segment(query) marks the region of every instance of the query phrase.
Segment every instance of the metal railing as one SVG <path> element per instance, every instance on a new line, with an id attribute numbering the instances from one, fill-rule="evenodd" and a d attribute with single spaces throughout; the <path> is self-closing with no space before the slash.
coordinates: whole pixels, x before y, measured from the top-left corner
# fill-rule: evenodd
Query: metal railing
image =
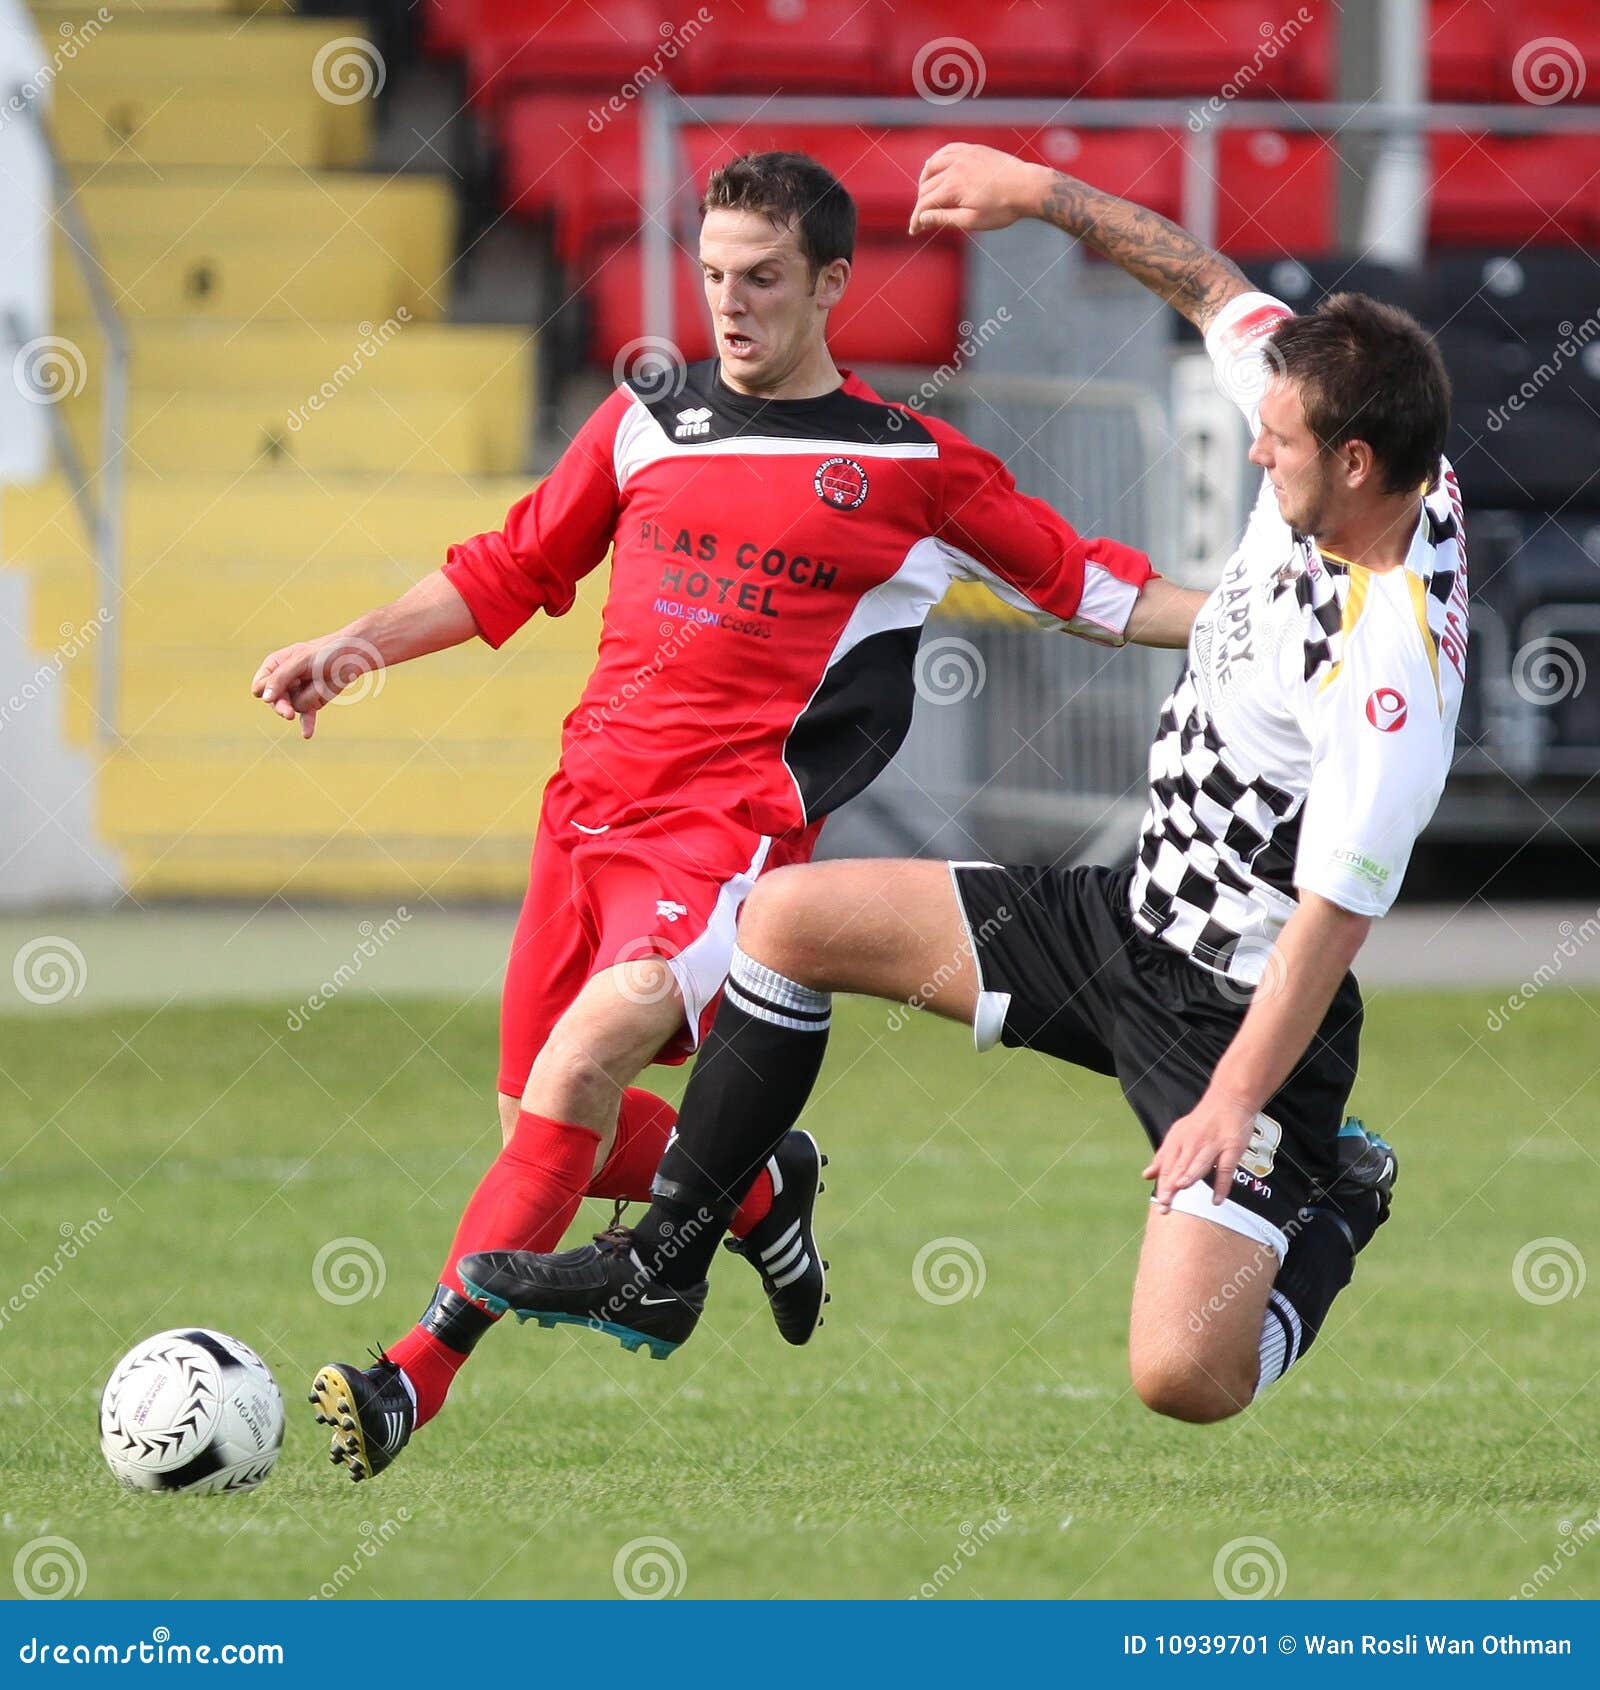
<path id="1" fill-rule="evenodd" d="M 74 186 L 36 101 L 22 101 L 47 154 L 55 206 L 52 217 L 72 248 L 106 350 L 101 382 L 99 463 L 91 469 L 78 449 L 58 394 L 40 392 L 47 407 L 55 453 L 67 478 L 94 557 L 100 629 L 97 639 L 94 704 L 97 738 L 103 745 L 117 741 L 120 701 L 120 637 L 118 620 L 122 586 L 123 500 L 123 450 L 127 405 L 129 353 L 125 330 L 105 284 L 105 274 L 90 229 L 77 204 Z M 16 349 L 35 338 L 13 313 L 4 326 Z"/>
<path id="2" fill-rule="evenodd" d="M 1217 228 L 1218 148 L 1221 131 L 1231 127 L 1413 139 L 1431 132 L 1457 131 L 1508 134 L 1600 132 L 1600 112 L 1576 107 L 1450 103 L 1309 102 L 1292 105 L 1282 100 L 1107 99 L 1062 101 L 1045 98 L 971 99 L 935 104 L 917 97 L 699 95 L 691 102 L 657 81 L 644 89 L 640 145 L 644 197 L 641 220 L 641 325 L 646 334 L 674 340 L 674 304 L 671 277 L 674 244 L 694 250 L 692 223 L 677 210 L 686 203 L 687 161 L 679 130 L 690 125 L 762 123 L 933 128 L 955 137 L 965 129 L 1162 129 L 1183 135 L 1182 223 L 1198 240 L 1211 245 Z"/>

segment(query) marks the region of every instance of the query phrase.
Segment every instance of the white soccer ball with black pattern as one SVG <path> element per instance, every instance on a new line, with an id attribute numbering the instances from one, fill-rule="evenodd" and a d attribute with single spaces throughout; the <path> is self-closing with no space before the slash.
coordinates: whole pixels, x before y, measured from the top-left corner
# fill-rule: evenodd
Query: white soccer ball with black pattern
<path id="1" fill-rule="evenodd" d="M 276 1463 L 286 1426 L 282 1395 L 268 1367 L 248 1346 L 221 1332 L 193 1327 L 162 1332 L 137 1345 L 119 1362 L 104 1390 L 100 1412 L 101 1448 L 111 1471 L 124 1486 L 140 1491 L 229 1492 L 251 1489 L 263 1482 Z"/>

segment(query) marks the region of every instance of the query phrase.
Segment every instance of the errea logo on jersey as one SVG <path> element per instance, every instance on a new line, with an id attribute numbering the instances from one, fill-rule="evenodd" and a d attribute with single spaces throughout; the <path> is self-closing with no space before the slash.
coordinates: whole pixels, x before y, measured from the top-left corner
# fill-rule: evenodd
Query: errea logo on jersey
<path id="1" fill-rule="evenodd" d="M 657 917 L 673 924 L 688 913 L 687 907 L 675 901 L 663 899 L 657 901 L 656 908 Z"/>
<path id="2" fill-rule="evenodd" d="M 677 425 L 674 430 L 674 438 L 681 439 L 708 436 L 710 432 L 710 419 L 713 411 L 708 407 L 691 407 L 677 412 Z"/>
<path id="3" fill-rule="evenodd" d="M 1380 687 L 1370 694 L 1365 704 L 1365 715 L 1370 724 L 1383 732 L 1395 732 L 1404 727 L 1408 713 L 1407 702 L 1402 694 L 1390 687 Z"/>

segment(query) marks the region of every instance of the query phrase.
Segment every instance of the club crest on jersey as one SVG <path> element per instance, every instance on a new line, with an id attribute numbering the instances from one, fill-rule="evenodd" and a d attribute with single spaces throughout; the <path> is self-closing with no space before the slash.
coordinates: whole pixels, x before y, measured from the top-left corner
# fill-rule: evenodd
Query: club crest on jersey
<path id="1" fill-rule="evenodd" d="M 708 407 L 691 407 L 677 412 L 677 424 L 673 432 L 676 439 L 704 437 L 709 435 L 712 410 Z"/>
<path id="2" fill-rule="evenodd" d="M 1383 732 L 1395 732 L 1403 727 L 1407 719 L 1408 707 L 1404 696 L 1391 687 L 1380 687 L 1370 694 L 1365 705 L 1366 718 L 1371 725 Z"/>
<path id="3" fill-rule="evenodd" d="M 815 472 L 813 485 L 817 497 L 834 508 L 845 510 L 858 508 L 864 503 L 868 493 L 868 478 L 861 464 L 848 457 L 833 457 L 823 462 Z"/>

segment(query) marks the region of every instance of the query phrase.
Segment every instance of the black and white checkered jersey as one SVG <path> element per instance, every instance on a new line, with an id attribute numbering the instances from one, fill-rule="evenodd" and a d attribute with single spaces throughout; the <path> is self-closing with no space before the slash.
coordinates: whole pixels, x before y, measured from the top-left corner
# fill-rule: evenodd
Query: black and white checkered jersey
<path id="1" fill-rule="evenodd" d="M 1164 707 L 1149 761 L 1149 798 L 1131 891 L 1133 919 L 1140 928 L 1240 984 L 1256 984 L 1301 888 L 1369 917 L 1386 914 L 1398 891 L 1415 839 L 1435 809 L 1451 760 L 1467 647 L 1467 582 L 1461 506 L 1454 472 L 1443 460 L 1403 566 L 1378 572 L 1326 557 L 1284 522 L 1266 476 L 1243 538 L 1193 626 L 1185 672 Z M 1290 311 L 1282 302 L 1254 292 L 1229 302 L 1206 336 L 1222 387 L 1240 401 L 1254 430 L 1260 343 Z"/>

